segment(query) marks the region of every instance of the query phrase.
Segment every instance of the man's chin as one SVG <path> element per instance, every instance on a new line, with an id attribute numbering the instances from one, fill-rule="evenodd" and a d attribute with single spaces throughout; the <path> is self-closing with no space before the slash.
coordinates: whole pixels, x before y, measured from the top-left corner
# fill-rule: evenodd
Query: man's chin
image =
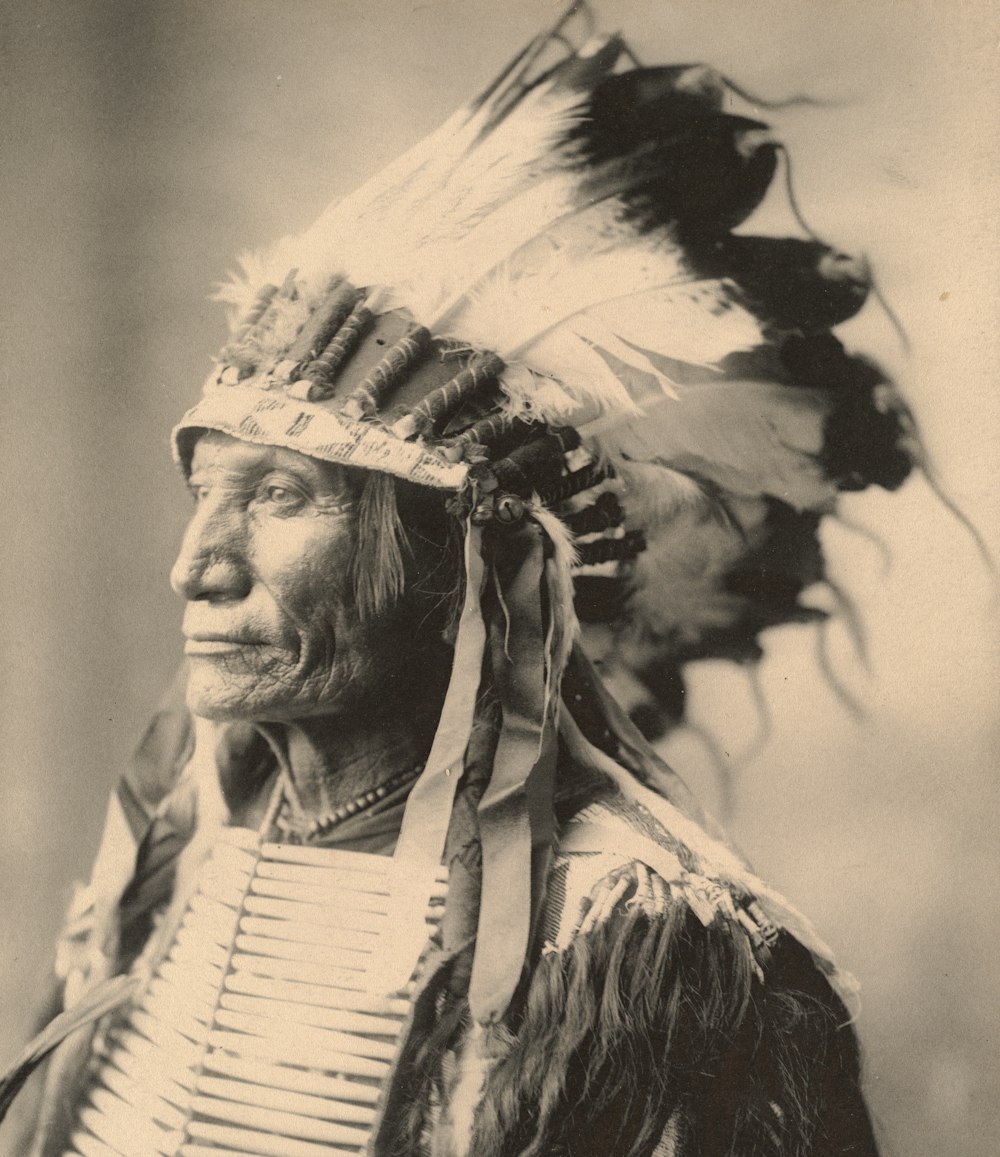
<path id="1" fill-rule="evenodd" d="M 281 689 L 274 689 L 258 678 L 248 679 L 245 686 L 231 679 L 222 680 L 210 670 L 201 672 L 195 664 L 190 672 L 186 695 L 187 708 L 196 716 L 210 721 L 223 723 L 242 722 L 289 722 L 306 715 L 325 713 L 306 700 L 287 694 Z"/>
<path id="2" fill-rule="evenodd" d="M 186 694 L 186 702 L 189 709 L 195 716 L 217 722 L 231 722 L 249 719 L 252 714 L 250 696 L 247 691 L 204 675 L 196 670 L 190 671 Z"/>

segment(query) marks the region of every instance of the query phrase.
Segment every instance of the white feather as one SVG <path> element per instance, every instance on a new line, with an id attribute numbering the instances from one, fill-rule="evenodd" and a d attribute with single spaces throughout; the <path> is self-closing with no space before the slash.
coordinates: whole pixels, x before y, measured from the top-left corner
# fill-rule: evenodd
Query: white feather
<path id="1" fill-rule="evenodd" d="M 685 474 L 655 462 L 637 462 L 612 456 L 613 467 L 626 488 L 623 499 L 629 523 L 651 531 L 668 523 L 680 512 L 692 510 L 716 510 L 715 501 L 696 480 Z"/>
<path id="2" fill-rule="evenodd" d="M 639 418 L 642 412 L 630 394 L 625 383 L 604 358 L 590 343 L 564 328 L 556 328 L 532 345 L 530 358 L 525 359 L 532 369 L 546 377 L 559 380 L 566 392 L 577 397 L 585 405 L 578 407 L 573 416 L 575 423 L 581 414 L 598 413 L 629 414 Z"/>
<path id="3" fill-rule="evenodd" d="M 556 425 L 566 424 L 570 416 L 578 412 L 580 408 L 580 401 L 551 378 L 547 378 L 535 373 L 521 363 L 506 366 L 499 380 L 506 398 L 502 406 L 505 412 L 514 417 L 545 419 Z"/>
<path id="4" fill-rule="evenodd" d="M 620 298 L 610 298 L 592 308 L 588 314 L 598 320 L 625 342 L 679 361 L 695 365 L 715 365 L 731 352 L 750 349 L 764 341 L 759 321 L 735 300 L 733 287 L 725 280 L 702 280 L 685 284 L 664 286 L 649 292 Z"/>
<path id="5" fill-rule="evenodd" d="M 403 294 L 412 310 L 428 322 L 436 304 L 464 291 L 453 287 L 455 278 L 465 287 L 469 276 L 462 259 L 470 249 L 462 243 L 479 227 L 477 248 L 485 252 L 483 222 L 567 160 L 562 144 L 580 115 L 582 95 L 570 90 L 539 86 L 485 137 L 479 135 L 495 110 L 488 104 L 475 114 L 455 117 L 409 154 L 405 164 L 399 163 L 327 212 L 301 239 L 303 253 L 283 255 L 315 283 L 324 279 L 317 275 L 316 254 L 332 254 L 355 284 L 386 286 Z"/>
<path id="6" fill-rule="evenodd" d="M 640 372 L 653 378 L 666 396 L 675 398 L 677 395 L 672 382 L 649 358 L 644 351 L 626 343 L 603 322 L 599 318 L 588 312 L 573 319 L 569 324 L 573 331 L 596 348 Z"/>

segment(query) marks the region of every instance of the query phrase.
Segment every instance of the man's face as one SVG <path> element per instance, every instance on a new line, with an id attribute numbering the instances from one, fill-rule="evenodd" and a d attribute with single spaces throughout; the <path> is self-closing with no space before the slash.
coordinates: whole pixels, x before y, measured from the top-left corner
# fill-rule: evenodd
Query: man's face
<path id="1" fill-rule="evenodd" d="M 252 445 L 213 431 L 201 436 L 193 453 L 190 486 L 197 505 L 170 577 L 175 591 L 187 600 L 183 623 L 189 667 L 188 705 L 196 714 L 218 720 L 284 721 L 314 715 L 334 715 L 368 706 L 381 680 L 394 681 L 410 648 L 402 644 L 404 625 L 399 612 L 361 623 L 357 614 L 351 580 L 355 524 L 355 494 L 345 470 L 282 448 Z"/>

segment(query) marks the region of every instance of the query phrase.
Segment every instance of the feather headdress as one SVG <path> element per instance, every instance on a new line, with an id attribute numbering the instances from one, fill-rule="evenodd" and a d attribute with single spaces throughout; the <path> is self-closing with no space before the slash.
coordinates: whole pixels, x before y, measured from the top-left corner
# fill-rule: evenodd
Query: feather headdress
<path id="1" fill-rule="evenodd" d="M 218 292 L 235 309 L 232 335 L 196 404 L 175 432 L 176 455 L 186 469 L 193 437 L 206 427 L 454 493 L 451 508 L 465 523 L 465 601 L 456 641 L 453 679 L 426 771 L 411 795 L 397 854 L 412 856 L 414 891 L 397 913 L 403 967 L 418 950 L 425 930 L 403 910 L 424 911 L 416 893 L 432 885 L 484 668 L 490 668 L 505 714 L 494 770 L 479 810 L 484 862 L 480 938 L 469 1000 L 481 1021 L 501 1017 L 516 988 L 528 942 L 533 899 L 523 866 L 551 843 L 551 783 L 562 679 L 580 619 L 614 626 L 605 665 L 625 667 L 650 690 L 652 732 L 682 715 L 684 662 L 711 655 L 750 659 L 763 627 L 817 614 L 799 603 L 800 592 L 824 573 L 815 529 L 843 489 L 900 485 L 911 467 L 904 407 L 875 365 L 847 352 L 830 330 L 861 308 L 869 288 L 867 267 L 811 238 L 764 237 L 734 232 L 761 202 L 774 176 L 780 148 L 766 124 L 728 109 L 738 97 L 726 78 L 703 66 L 639 67 L 620 36 L 604 36 L 571 46 L 575 4 L 552 31 L 535 39 L 478 98 L 356 192 L 330 207 L 307 232 L 245 261 L 245 271 Z M 498 534 L 504 543 L 485 567 L 483 551 Z M 521 914 L 498 923 L 497 904 Z"/>
<path id="2" fill-rule="evenodd" d="M 205 428 L 417 483 L 436 495 L 463 526 L 464 572 L 451 678 L 425 769 L 409 794 L 395 854 L 405 868 L 384 913 L 391 932 L 370 979 L 383 992 L 399 990 L 427 942 L 426 910 L 438 884 L 460 779 L 474 769 L 476 784 L 459 802 L 472 809 L 481 862 L 466 871 L 469 902 L 458 923 L 474 948 L 467 1002 L 483 1041 L 514 1000 L 533 949 L 554 835 L 554 782 L 559 749 L 575 769 L 604 777 L 685 849 L 685 861 L 647 839 L 645 857 L 706 929 L 726 896 L 734 920 L 733 895 L 760 911 L 755 930 L 785 928 L 830 976 L 829 951 L 801 915 L 753 875 L 727 846 L 689 821 L 698 809 L 604 688 L 583 651 L 600 637 L 604 672 L 620 669 L 645 688 L 647 733 L 683 718 L 683 664 L 702 657 L 755 658 L 762 628 L 817 615 L 799 596 L 825 573 L 816 527 L 844 490 L 901 484 L 915 457 L 911 422 L 892 386 L 871 362 L 847 352 L 831 330 L 862 307 L 870 286 L 866 266 L 812 239 L 737 234 L 769 190 L 781 147 L 761 121 L 729 110 L 740 92 L 704 65 L 640 68 L 620 36 L 574 41 L 575 3 L 552 30 L 531 42 L 478 98 L 356 192 L 330 207 L 309 231 L 250 258 L 218 295 L 233 308 L 233 329 L 199 400 L 175 430 L 175 455 L 186 470 L 197 434 Z M 85 971 L 94 988 L 25 1051 L 0 1086 L 0 1113 L 44 1054 L 129 999 L 135 983 L 100 976 L 141 963 L 171 936 L 192 873 L 238 790 L 259 789 L 271 766 L 253 756 L 256 735 L 202 731 L 197 744 L 175 692 L 145 741 L 135 775 L 114 798 L 88 916 L 100 959 L 83 959 L 75 937 L 64 946 L 69 981 Z M 487 682 L 500 709 L 489 752 L 471 755 Z M 369 579 L 375 603 L 399 589 L 391 574 Z M 63 1064 L 80 1064 L 80 1048 L 68 1048 Z"/>

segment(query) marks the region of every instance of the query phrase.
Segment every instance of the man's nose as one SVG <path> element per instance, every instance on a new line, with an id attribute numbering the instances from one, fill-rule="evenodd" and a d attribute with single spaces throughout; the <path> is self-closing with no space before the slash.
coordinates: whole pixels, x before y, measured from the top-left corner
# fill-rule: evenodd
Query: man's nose
<path id="1" fill-rule="evenodd" d="M 212 508 L 207 504 L 198 509 L 186 529 L 178 555 L 170 574 L 172 590 L 187 600 L 206 599 L 226 600 L 244 598 L 249 592 L 251 582 L 248 565 L 244 530 L 237 515 Z"/>

